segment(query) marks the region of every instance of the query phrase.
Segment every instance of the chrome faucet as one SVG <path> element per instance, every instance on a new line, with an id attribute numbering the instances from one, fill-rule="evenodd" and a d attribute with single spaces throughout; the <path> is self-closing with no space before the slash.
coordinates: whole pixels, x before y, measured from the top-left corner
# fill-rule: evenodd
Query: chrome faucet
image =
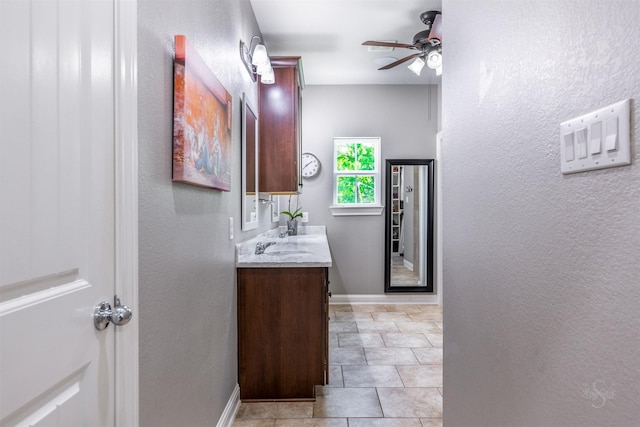
<path id="1" fill-rule="evenodd" d="M 267 243 L 259 242 L 256 244 L 255 253 L 256 255 L 263 254 L 266 249 L 270 246 L 274 245 L 277 243 L 274 241 L 270 241 L 272 242 L 265 242 Z"/>

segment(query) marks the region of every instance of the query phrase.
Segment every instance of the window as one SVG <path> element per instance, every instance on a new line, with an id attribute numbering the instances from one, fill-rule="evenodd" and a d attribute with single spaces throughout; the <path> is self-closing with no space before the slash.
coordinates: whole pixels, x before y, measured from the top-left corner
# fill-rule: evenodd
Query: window
<path id="1" fill-rule="evenodd" d="M 334 215 L 380 215 L 382 211 L 380 191 L 381 184 L 380 151 L 380 138 L 334 138 L 334 144 L 333 203 L 331 210 Z"/>

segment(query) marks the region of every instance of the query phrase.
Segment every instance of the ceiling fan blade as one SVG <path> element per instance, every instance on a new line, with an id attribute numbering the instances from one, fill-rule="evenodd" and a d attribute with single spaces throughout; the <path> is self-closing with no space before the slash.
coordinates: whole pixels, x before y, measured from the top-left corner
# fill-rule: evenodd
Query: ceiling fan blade
<path id="1" fill-rule="evenodd" d="M 416 49 L 416 46 L 408 44 L 394 43 L 390 42 L 374 41 L 366 41 L 362 43 L 362 45 L 367 46 L 391 47 L 395 48 L 399 48 Z"/>
<path id="2" fill-rule="evenodd" d="M 410 60 L 411 59 L 416 57 L 420 55 L 420 53 L 415 53 L 392 63 L 378 69 L 379 70 L 386 70 L 394 67 Z"/>

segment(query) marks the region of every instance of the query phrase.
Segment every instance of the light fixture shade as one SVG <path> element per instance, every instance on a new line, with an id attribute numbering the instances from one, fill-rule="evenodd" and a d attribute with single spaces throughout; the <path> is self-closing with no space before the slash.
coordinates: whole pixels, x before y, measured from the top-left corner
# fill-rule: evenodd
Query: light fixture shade
<path id="1" fill-rule="evenodd" d="M 436 69 L 441 66 L 442 62 L 442 57 L 441 53 L 435 50 L 432 50 L 427 56 L 427 60 L 426 62 L 428 67 L 432 69 Z"/>
<path id="2" fill-rule="evenodd" d="M 266 84 L 271 84 L 275 83 L 275 75 L 273 70 L 270 66 L 267 71 L 261 75 L 261 83 Z"/>
<path id="3" fill-rule="evenodd" d="M 266 48 L 263 44 L 257 44 L 253 51 L 252 58 L 252 65 L 257 66 L 263 65 L 269 63 L 269 59 Z"/>
<path id="4" fill-rule="evenodd" d="M 256 66 L 256 73 L 259 75 L 263 75 L 266 73 L 272 72 L 271 64 L 268 60 L 267 62 L 260 64 Z"/>
<path id="5" fill-rule="evenodd" d="M 425 65 L 425 61 L 419 56 L 408 66 L 409 71 L 410 70 L 418 76 L 420 76 L 422 70 Z"/>

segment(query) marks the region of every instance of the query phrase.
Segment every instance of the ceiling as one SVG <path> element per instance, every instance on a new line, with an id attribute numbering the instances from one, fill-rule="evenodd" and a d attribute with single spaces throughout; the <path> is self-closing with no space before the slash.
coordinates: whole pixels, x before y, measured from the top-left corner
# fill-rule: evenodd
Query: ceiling
<path id="1" fill-rule="evenodd" d="M 425 67 L 419 77 L 406 68 L 410 61 L 388 70 L 377 71 L 381 67 L 396 60 L 394 59 L 378 64 L 374 61 L 390 57 L 400 59 L 415 52 L 408 49 L 394 49 L 388 52 L 372 52 L 360 44 L 366 40 L 385 41 L 412 44 L 414 34 L 427 28 L 419 19 L 420 13 L 430 10 L 441 10 L 442 0 L 250 0 L 266 46 L 270 56 L 302 56 L 306 85 L 375 84 L 440 84 L 441 77 L 436 75 L 434 70 Z"/>

